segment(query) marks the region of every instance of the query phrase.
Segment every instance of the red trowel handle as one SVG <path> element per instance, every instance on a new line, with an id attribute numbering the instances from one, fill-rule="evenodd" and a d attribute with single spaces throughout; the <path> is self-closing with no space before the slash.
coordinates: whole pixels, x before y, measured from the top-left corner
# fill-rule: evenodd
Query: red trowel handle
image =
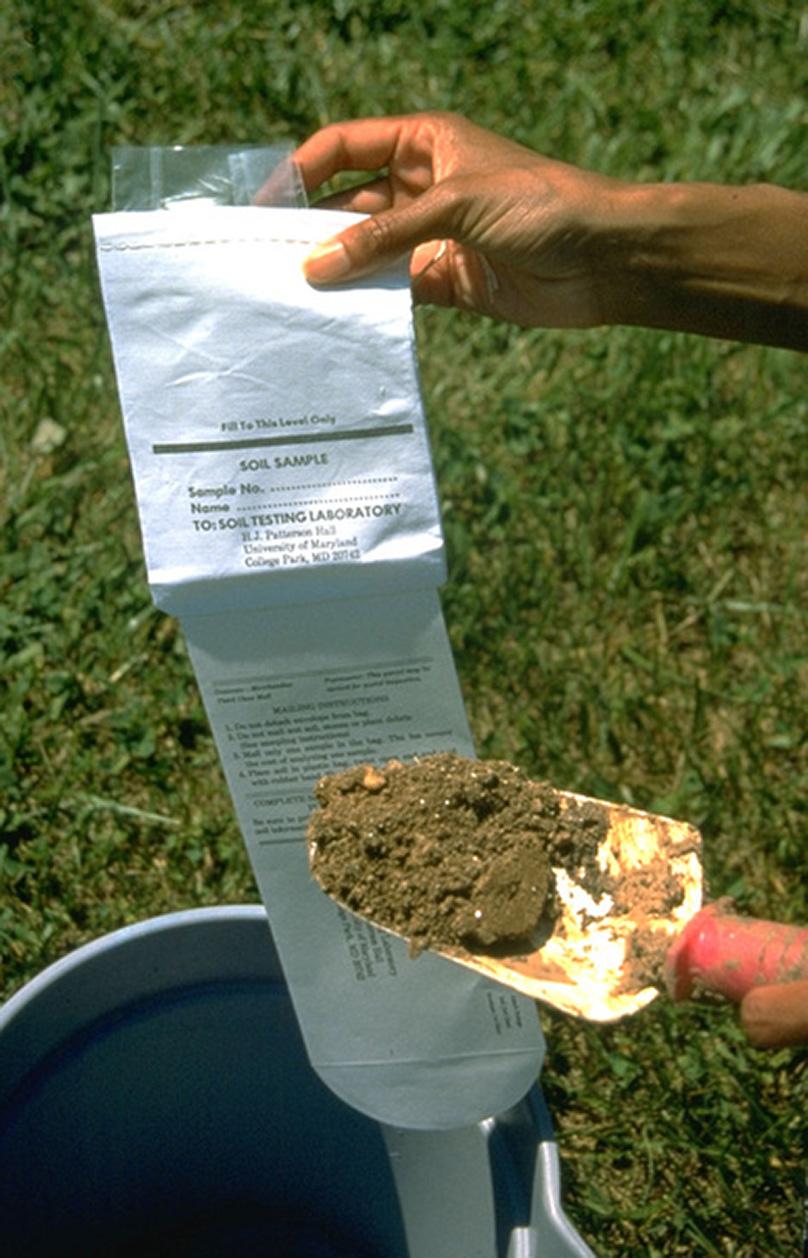
<path id="1" fill-rule="evenodd" d="M 726 910 L 729 902 L 725 900 L 709 905 L 691 919 L 668 953 L 665 965 L 665 978 L 668 992 L 675 1001 L 689 998 L 695 981 L 703 988 L 722 995 L 733 1001 L 740 1001 L 750 989 L 761 985 L 778 984 L 808 978 L 808 928 L 737 916 Z"/>

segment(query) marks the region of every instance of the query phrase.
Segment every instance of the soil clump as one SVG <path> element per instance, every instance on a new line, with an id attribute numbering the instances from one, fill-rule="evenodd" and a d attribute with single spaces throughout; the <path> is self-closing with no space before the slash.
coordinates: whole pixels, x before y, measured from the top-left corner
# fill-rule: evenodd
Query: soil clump
<path id="1" fill-rule="evenodd" d="M 670 936 L 654 927 L 657 921 L 668 917 L 684 900 L 684 890 L 681 879 L 672 872 L 668 860 L 663 856 L 641 868 L 624 872 L 620 878 L 607 882 L 604 889 L 613 897 L 615 914 L 631 916 L 636 928 L 630 937 L 624 971 L 624 985 L 627 990 L 635 990 L 650 984 L 660 986 L 666 957 L 671 941 Z"/>
<path id="2" fill-rule="evenodd" d="M 446 752 L 405 762 L 391 761 L 382 768 L 362 765 L 322 778 L 314 791 L 319 805 L 309 820 L 308 839 L 311 871 L 324 890 L 353 911 L 408 938 L 413 956 L 431 946 L 495 953 L 532 951 L 554 917 L 553 865 L 569 869 L 594 896 L 603 891 L 603 877 L 594 858 L 608 827 L 607 809 L 593 802 L 570 802 L 562 809 L 555 789 L 527 778 L 519 768 L 507 762 L 468 759 Z"/>

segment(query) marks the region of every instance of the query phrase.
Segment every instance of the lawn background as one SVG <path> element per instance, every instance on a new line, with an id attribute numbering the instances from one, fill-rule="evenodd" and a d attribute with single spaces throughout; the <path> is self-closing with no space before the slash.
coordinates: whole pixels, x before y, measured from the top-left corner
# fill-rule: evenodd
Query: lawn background
<path id="1" fill-rule="evenodd" d="M 108 206 L 110 145 L 297 140 L 336 117 L 449 107 L 544 152 L 625 178 L 776 182 L 808 188 L 808 8 L 802 3 L 728 1 L 333 0 L 202 3 L 41 1 L 5 5 L 0 16 L 1 219 L 0 630 L 3 703 L 0 727 L 0 961 L 5 995 L 77 944 L 156 912 L 257 898 L 177 624 L 151 609 L 91 247 L 89 214 Z M 806 867 L 808 427 L 806 359 L 790 353 L 641 330 L 525 332 L 447 312 L 418 310 L 420 359 L 452 572 L 443 602 L 479 753 L 512 759 L 557 785 L 668 812 L 701 828 L 711 897 L 733 894 L 745 913 L 808 922 Z M 798 1251 L 805 1180 L 806 1051 L 754 1052 L 746 1047 L 733 1010 L 714 1003 L 674 1008 L 661 998 L 648 1012 L 605 1030 L 541 1012 L 549 1047 L 543 1082 L 559 1134 L 567 1213 L 599 1255 L 795 1255 Z"/>

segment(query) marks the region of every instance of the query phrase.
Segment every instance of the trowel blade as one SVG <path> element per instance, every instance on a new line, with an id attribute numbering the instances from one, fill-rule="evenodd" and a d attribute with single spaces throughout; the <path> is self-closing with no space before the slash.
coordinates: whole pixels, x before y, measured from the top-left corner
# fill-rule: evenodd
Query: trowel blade
<path id="1" fill-rule="evenodd" d="M 572 792 L 558 791 L 560 803 L 599 803 L 608 811 L 609 827 L 598 849 L 597 864 L 613 880 L 618 892 L 593 898 L 570 871 L 554 868 L 559 913 L 550 936 L 534 951 L 502 958 L 458 949 L 439 949 L 442 954 L 522 993 L 563 1011 L 591 1021 L 608 1022 L 636 1012 L 648 1005 L 662 991 L 664 959 L 671 944 L 702 905 L 701 835 L 689 824 L 622 805 L 596 801 Z"/>

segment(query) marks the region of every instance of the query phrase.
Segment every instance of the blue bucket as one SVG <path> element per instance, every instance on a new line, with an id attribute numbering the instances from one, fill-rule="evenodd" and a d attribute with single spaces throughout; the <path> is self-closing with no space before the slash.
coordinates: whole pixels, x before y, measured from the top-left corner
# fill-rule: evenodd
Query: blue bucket
<path id="1" fill-rule="evenodd" d="M 565 1218 L 560 1202 L 557 1149 L 538 1087 L 512 1110 L 470 1128 L 451 1131 L 406 1131 L 387 1127 L 353 1110 L 329 1091 L 309 1065 L 262 906 L 238 906 L 174 913 L 114 932 L 49 967 L 0 1009 L 0 1212 L 4 1252 L 11 1258 L 259 1258 L 564 1258 L 592 1254 Z"/>

